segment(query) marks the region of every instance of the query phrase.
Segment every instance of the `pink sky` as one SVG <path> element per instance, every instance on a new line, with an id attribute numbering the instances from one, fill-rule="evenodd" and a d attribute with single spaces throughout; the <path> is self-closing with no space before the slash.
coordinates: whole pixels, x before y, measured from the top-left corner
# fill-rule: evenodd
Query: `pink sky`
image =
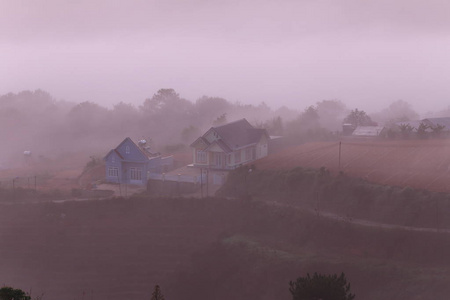
<path id="1" fill-rule="evenodd" d="M 96 1 L 27 0 L 23 1 L 0 1 L 0 94 L 30 89 L 44 89 L 57 98 L 76 102 L 93 101 L 106 106 L 111 106 L 121 101 L 138 105 L 161 88 L 173 88 L 182 96 L 193 101 L 204 95 L 223 97 L 233 102 L 257 104 L 263 101 L 274 108 L 284 105 L 300 110 L 323 99 L 340 99 L 350 107 L 376 111 L 399 99 L 410 102 L 416 110 L 423 112 L 440 110 L 450 105 L 450 2 L 444 1 L 387 0 L 369 1 L 334 0 L 258 1 L 184 1 L 180 0 L 158 1 Z"/>

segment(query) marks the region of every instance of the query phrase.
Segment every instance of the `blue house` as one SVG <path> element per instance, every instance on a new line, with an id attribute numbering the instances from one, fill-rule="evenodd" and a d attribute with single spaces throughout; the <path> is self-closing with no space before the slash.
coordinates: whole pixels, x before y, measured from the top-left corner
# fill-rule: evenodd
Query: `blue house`
<path id="1" fill-rule="evenodd" d="M 104 157 L 106 168 L 106 181 L 113 183 L 123 183 L 141 185 L 146 185 L 149 174 L 156 173 L 156 174 L 164 172 L 171 168 L 173 164 L 173 156 L 163 157 L 158 153 L 152 153 L 147 145 L 145 140 L 141 140 L 138 144 L 134 143 L 128 136 L 114 149 L 113 149 Z"/>

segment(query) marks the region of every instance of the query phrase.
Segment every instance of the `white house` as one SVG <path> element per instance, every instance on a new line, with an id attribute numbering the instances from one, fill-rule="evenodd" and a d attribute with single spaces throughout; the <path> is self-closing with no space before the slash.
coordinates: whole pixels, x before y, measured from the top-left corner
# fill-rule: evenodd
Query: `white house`
<path id="1" fill-rule="evenodd" d="M 228 170 L 236 168 L 241 165 L 249 163 L 257 159 L 264 157 L 268 155 L 268 143 L 270 138 L 266 130 L 255 128 L 245 119 L 241 119 L 224 125 L 210 128 L 207 132 L 200 137 L 191 144 L 193 151 L 193 166 L 219 170 Z"/>

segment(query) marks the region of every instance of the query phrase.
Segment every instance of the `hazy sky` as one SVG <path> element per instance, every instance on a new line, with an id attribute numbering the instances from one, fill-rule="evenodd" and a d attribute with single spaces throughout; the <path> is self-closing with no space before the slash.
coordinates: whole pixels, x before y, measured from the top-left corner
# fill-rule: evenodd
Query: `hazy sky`
<path id="1" fill-rule="evenodd" d="M 386 106 L 395 100 L 402 99 L 411 103 L 418 111 L 439 110 L 450 105 L 450 0 L 380 0 L 372 1 L 350 0 L 241 1 L 192 0 L 123 1 L 103 0 L 0 0 L 0 94 L 38 88 L 48 91 L 56 98 L 79 102 L 93 101 L 109 107 L 121 101 L 138 105 L 161 88 L 173 88 L 182 96 L 193 101 L 203 95 L 223 97 L 231 101 L 255 104 L 264 101 L 274 109 L 282 105 L 300 109 L 323 99 L 340 99 L 349 106 L 372 111 Z"/>

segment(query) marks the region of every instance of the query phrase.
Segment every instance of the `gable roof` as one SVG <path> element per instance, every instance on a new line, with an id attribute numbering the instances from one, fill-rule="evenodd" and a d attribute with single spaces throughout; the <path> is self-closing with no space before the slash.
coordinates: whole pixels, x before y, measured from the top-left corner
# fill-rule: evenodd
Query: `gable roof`
<path id="1" fill-rule="evenodd" d="M 249 131 L 255 128 L 245 119 L 242 119 L 237 121 L 233 122 L 220 126 L 212 128 L 220 137 L 231 149 L 235 149 L 252 143 L 249 138 Z"/>
<path id="2" fill-rule="evenodd" d="M 103 159 L 106 160 L 109 156 L 110 154 L 115 153 L 119 158 L 123 160 L 124 158 L 116 149 L 112 149 L 112 151 L 111 149 Z"/>
<path id="3" fill-rule="evenodd" d="M 213 127 L 210 128 L 203 136 L 190 145 L 193 146 L 199 142 L 200 140 L 205 143 L 209 146 L 210 144 L 205 137 L 207 135 L 212 131 L 216 133 L 218 138 L 215 142 L 226 152 L 230 152 L 252 144 L 258 143 L 263 136 L 270 137 L 265 129 L 254 128 L 246 119 L 241 119 L 236 121 L 228 123 L 224 125 Z"/>
<path id="4" fill-rule="evenodd" d="M 217 140 L 213 142 L 203 151 L 207 151 L 211 149 L 214 145 L 218 145 L 223 151 L 228 153 L 232 152 L 232 148 L 231 150 L 222 140 Z"/>
<path id="5" fill-rule="evenodd" d="M 123 160 L 124 158 L 117 149 L 118 149 L 126 142 L 128 142 L 138 150 L 140 154 L 142 154 L 144 159 L 148 159 L 149 160 L 154 157 L 159 155 L 156 154 L 156 155 L 144 150 L 135 143 L 131 138 L 127 137 L 115 148 L 108 152 L 108 154 L 104 157 L 105 161 L 109 155 L 113 152 L 114 152 Z"/>

